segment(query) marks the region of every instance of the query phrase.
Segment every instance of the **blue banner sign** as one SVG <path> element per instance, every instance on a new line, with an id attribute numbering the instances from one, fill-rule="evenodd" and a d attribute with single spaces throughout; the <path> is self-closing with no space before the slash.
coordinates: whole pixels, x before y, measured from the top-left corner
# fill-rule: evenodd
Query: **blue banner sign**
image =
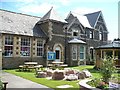
<path id="1" fill-rule="evenodd" d="M 55 60 L 56 58 L 56 53 L 54 52 L 48 52 L 47 55 L 47 60 Z"/>

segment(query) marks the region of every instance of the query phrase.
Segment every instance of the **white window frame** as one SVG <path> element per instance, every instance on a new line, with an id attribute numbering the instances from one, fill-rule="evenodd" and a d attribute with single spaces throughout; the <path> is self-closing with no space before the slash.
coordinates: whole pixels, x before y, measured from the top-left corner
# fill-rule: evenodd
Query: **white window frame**
<path id="1" fill-rule="evenodd" d="M 41 39 L 37 39 L 37 44 L 36 53 L 37 57 L 42 57 L 44 53 L 43 51 L 44 51 L 44 43 Z M 42 49 L 42 51 L 39 51 L 39 53 L 41 53 L 39 56 L 38 54 L 38 48 L 39 50 Z M 41 45 L 39 47 L 38 42 L 41 42 Z"/>
<path id="2" fill-rule="evenodd" d="M 89 36 L 90 34 L 89 38 L 91 39 L 94 39 L 94 32 L 92 31 L 91 30 Z"/>
<path id="3" fill-rule="evenodd" d="M 4 51 L 6 52 L 7 51 L 12 52 L 12 54 L 11 54 L 7 56 L 4 55 L 4 57 L 12 57 L 13 56 L 13 45 L 14 41 L 13 43 L 14 39 L 13 41 L 13 36 L 9 35 L 6 35 L 4 39 L 5 43 L 4 41 Z M 10 50 L 5 50 L 5 47 L 12 47 L 12 49 Z M 9 42 L 12 42 L 12 44 L 9 44 Z M 7 39 L 7 43 L 6 45 L 6 41 Z"/>
<path id="4" fill-rule="evenodd" d="M 103 26 L 101 24 L 99 27 L 99 40 L 102 40 L 103 38 L 102 32 L 103 30 Z"/>
<path id="5" fill-rule="evenodd" d="M 72 57 L 73 60 L 77 60 L 77 45 L 73 45 L 72 48 Z M 75 54 L 75 58 L 73 58 L 74 57 L 74 53 Z M 74 51 L 75 48 L 75 52 Z"/>
<path id="6" fill-rule="evenodd" d="M 102 33 L 103 32 L 99 31 L 99 40 L 102 40 Z"/>
<path id="7" fill-rule="evenodd" d="M 20 48 L 21 52 L 20 50 L 20 56 L 23 57 L 30 57 L 31 55 L 31 41 L 30 37 L 21 37 L 21 50 Z M 24 47 L 29 48 L 29 55 L 23 56 L 25 55 L 21 55 L 22 52 L 27 52 L 26 51 L 22 51 L 22 48 L 26 48 Z M 29 44 L 27 45 L 22 45 L 22 42 L 24 42 L 25 44 Z M 23 39 L 25 41 L 22 41 Z M 23 54 L 24 54 L 25 53 L 23 53 Z"/>
<path id="8" fill-rule="evenodd" d="M 84 46 L 80 46 L 80 54 L 83 54 L 83 58 L 81 59 L 81 57 L 80 57 L 80 60 L 84 60 L 85 59 L 85 47 Z M 83 52 L 81 52 L 81 47 L 83 47 Z M 81 56 L 81 55 L 80 56 Z"/>

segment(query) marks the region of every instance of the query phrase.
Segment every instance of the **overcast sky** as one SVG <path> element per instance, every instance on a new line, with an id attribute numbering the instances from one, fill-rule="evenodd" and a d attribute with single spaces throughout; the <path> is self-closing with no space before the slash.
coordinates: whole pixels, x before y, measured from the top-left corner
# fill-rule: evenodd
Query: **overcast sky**
<path id="1" fill-rule="evenodd" d="M 108 33 L 108 38 L 109 40 L 113 40 L 114 38 L 118 38 L 118 1 L 120 0 L 0 0 L 0 8 L 3 9 L 16 12 L 21 13 L 37 16 L 41 17 L 50 10 L 51 7 L 53 6 L 53 7 L 59 14 L 61 16 L 64 18 L 66 18 L 69 12 L 72 11 L 76 13 L 81 14 L 92 12 L 94 12 L 100 10 L 102 11 L 104 19 L 106 23 L 106 25 L 108 29 L 109 35 Z"/>

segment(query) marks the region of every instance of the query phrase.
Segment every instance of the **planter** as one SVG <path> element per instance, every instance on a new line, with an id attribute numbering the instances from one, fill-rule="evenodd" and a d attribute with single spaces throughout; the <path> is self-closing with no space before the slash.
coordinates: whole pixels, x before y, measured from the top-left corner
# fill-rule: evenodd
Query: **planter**
<path id="1" fill-rule="evenodd" d="M 87 84 L 88 81 L 92 81 L 89 79 L 84 79 L 86 80 L 82 80 L 79 82 L 80 90 L 101 90 L 101 89 L 93 87 Z M 108 90 L 120 90 L 120 84 L 115 83 L 111 82 L 109 82 L 109 87 L 110 89 Z"/>

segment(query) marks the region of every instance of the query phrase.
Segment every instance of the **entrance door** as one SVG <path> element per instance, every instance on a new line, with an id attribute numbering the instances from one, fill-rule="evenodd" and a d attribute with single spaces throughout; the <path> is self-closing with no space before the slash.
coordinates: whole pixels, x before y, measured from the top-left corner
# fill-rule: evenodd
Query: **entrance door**
<path id="1" fill-rule="evenodd" d="M 59 50 L 54 51 L 56 52 L 56 59 L 60 59 L 60 54 L 59 56 L 60 52 Z"/>
<path id="2" fill-rule="evenodd" d="M 58 45 L 55 49 L 56 57 L 56 61 L 60 61 L 61 57 L 60 59 L 61 55 L 60 53 L 61 51 L 59 46 Z"/>

